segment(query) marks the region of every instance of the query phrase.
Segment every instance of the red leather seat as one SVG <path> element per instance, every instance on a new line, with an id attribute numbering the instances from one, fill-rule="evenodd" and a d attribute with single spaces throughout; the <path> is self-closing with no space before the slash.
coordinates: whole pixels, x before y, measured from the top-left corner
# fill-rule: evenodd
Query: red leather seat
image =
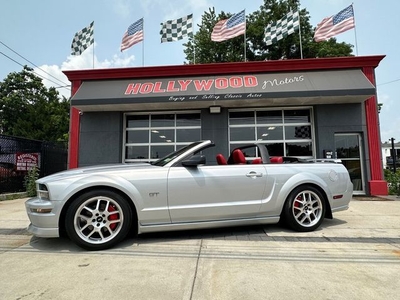
<path id="1" fill-rule="evenodd" d="M 280 157 L 270 157 L 270 162 L 275 164 L 279 164 L 283 163 L 283 157 L 279 156 Z"/>
<path id="2" fill-rule="evenodd" d="M 262 159 L 260 158 L 255 158 L 252 162 L 252 164 L 262 164 Z"/>
<path id="3" fill-rule="evenodd" d="M 227 165 L 227 161 L 223 155 L 221 154 L 217 154 L 216 158 L 218 165 Z"/>
<path id="4" fill-rule="evenodd" d="M 240 149 L 235 149 L 237 150 L 234 150 L 232 154 L 233 158 L 234 164 L 246 164 L 246 161 L 245 157 L 243 153 Z"/>

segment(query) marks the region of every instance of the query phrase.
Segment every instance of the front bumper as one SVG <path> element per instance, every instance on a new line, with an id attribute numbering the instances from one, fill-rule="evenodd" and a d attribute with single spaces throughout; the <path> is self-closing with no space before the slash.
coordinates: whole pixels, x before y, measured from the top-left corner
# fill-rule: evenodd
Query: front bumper
<path id="1" fill-rule="evenodd" d="M 59 219 L 61 211 L 62 205 L 62 201 L 54 201 L 44 200 L 36 197 L 30 199 L 25 202 L 26 211 L 31 223 L 26 230 L 34 235 L 40 237 L 59 237 Z"/>

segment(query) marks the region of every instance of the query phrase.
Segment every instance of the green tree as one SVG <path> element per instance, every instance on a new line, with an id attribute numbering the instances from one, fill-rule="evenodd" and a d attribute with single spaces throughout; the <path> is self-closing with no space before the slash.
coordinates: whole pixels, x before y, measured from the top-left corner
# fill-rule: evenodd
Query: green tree
<path id="1" fill-rule="evenodd" d="M 63 96 L 60 100 L 58 91 L 53 87 L 48 89 L 43 85 L 42 80 L 33 73 L 33 69 L 25 66 L 21 72 L 14 72 L 9 74 L 0 84 L 0 132 L 7 135 L 17 136 L 32 139 L 50 141 L 61 141 L 66 142 L 69 125 L 69 101 Z"/>
<path id="2" fill-rule="evenodd" d="M 295 33 L 290 35 L 271 45 L 267 46 L 264 40 L 264 31 L 267 24 L 277 21 L 287 14 L 290 10 L 299 11 L 300 17 L 301 37 L 303 58 L 331 57 L 348 56 L 352 55 L 352 45 L 345 43 L 337 43 L 336 39 L 332 38 L 327 41 L 317 43 L 313 39 L 314 33 L 314 29 L 310 23 L 309 12 L 305 9 L 299 10 L 300 6 L 300 0 L 265 0 L 258 10 L 246 16 L 246 58 L 250 61 L 256 61 L 286 59 L 296 59 L 301 58 L 300 43 L 300 35 Z M 228 18 L 233 14 L 222 12 L 217 16 L 214 8 L 210 8 L 209 11 L 204 12 L 199 29 L 194 36 L 189 38 L 188 42 L 184 44 L 187 63 L 206 63 L 221 62 L 244 61 L 244 37 L 240 36 L 223 42 L 217 43 L 211 41 L 211 34 L 215 25 L 219 20 Z"/>

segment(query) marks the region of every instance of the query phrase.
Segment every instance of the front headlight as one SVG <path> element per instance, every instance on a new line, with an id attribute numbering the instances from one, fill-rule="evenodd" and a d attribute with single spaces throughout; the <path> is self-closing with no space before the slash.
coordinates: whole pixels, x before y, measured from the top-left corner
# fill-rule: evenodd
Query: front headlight
<path id="1" fill-rule="evenodd" d="M 38 184 L 37 191 L 37 197 L 43 200 L 49 200 L 49 193 L 46 186 L 43 184 Z"/>

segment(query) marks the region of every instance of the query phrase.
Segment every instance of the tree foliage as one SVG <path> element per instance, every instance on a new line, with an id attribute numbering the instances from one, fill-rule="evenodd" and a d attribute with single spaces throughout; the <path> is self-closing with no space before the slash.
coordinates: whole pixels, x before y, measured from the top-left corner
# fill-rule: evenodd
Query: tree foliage
<path id="1" fill-rule="evenodd" d="M 63 96 L 60 100 L 58 91 L 53 87 L 48 89 L 43 85 L 42 80 L 33 73 L 33 69 L 25 66 L 21 72 L 14 72 L 9 74 L 0 84 L 0 132 L 3 134 L 39 140 L 52 141 L 67 141 L 69 123 L 69 101 Z"/>
<path id="2" fill-rule="evenodd" d="M 326 41 L 317 43 L 313 39 L 314 33 L 314 29 L 310 23 L 309 12 L 305 9 L 300 10 L 300 0 L 265 0 L 258 10 L 246 16 L 246 59 L 249 61 L 256 61 L 286 59 L 297 59 L 301 58 L 300 44 L 300 35 L 294 33 L 269 46 L 264 42 L 264 31 L 267 24 L 275 22 L 283 17 L 291 10 L 295 11 L 299 10 L 300 15 L 300 21 L 302 50 L 303 58 L 335 57 L 352 55 L 352 44 L 343 43 L 338 43 L 334 37 Z M 216 23 L 220 20 L 229 18 L 233 14 L 222 12 L 217 15 L 214 8 L 210 8 L 208 11 L 204 12 L 199 29 L 184 45 L 184 52 L 186 56 L 187 63 L 206 63 L 244 61 L 244 35 L 218 43 L 211 41 L 211 33 Z"/>

